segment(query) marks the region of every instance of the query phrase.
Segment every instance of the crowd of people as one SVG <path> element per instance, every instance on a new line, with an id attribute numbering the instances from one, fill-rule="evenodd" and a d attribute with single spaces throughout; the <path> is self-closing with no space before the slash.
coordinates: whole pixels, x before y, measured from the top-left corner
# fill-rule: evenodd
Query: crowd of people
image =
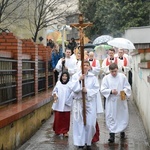
<path id="1" fill-rule="evenodd" d="M 52 54 L 51 60 L 53 69 L 55 76 L 55 82 L 56 84 L 53 90 L 52 94 L 54 101 L 52 108 L 54 112 L 54 118 L 53 129 L 56 135 L 62 135 L 65 137 L 69 137 L 70 123 L 70 117 L 72 117 L 73 129 L 73 141 L 74 145 L 78 147 L 78 149 L 83 149 L 92 150 L 91 146 L 93 142 L 98 142 L 100 138 L 100 126 L 97 121 L 97 119 L 101 113 L 105 112 L 106 125 L 109 131 L 110 136 L 109 137 L 108 142 L 112 143 L 115 142 L 115 134 L 120 132 L 120 138 L 122 139 L 126 137 L 125 131 L 128 125 L 129 118 L 128 109 L 128 100 L 131 94 L 132 78 L 132 74 L 131 59 L 128 53 L 128 51 L 121 48 L 115 48 L 109 49 L 107 58 L 105 58 L 101 65 L 99 60 L 94 57 L 94 52 L 90 52 L 85 54 L 84 60 L 81 60 L 80 50 L 77 51 L 77 49 L 74 38 L 72 38 L 65 50 L 65 54 L 63 56 L 62 49 L 56 44 L 54 44 Z M 83 72 L 81 69 L 81 63 L 83 63 Z M 86 117 L 86 123 L 85 125 L 84 118 L 84 114 Z M 102 104 L 102 99 L 104 99 L 104 107 Z M 86 110 L 83 115 L 83 109 L 87 109 Z M 71 47 L 71 42 L 74 43 Z M 83 98 L 84 100 L 85 103 L 83 103 Z"/>

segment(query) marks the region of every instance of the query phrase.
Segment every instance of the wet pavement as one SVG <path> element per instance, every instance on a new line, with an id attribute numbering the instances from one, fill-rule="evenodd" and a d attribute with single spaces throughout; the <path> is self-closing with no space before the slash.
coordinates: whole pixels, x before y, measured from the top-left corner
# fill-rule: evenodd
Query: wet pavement
<path id="1" fill-rule="evenodd" d="M 104 114 L 101 114 L 98 119 L 98 121 L 100 128 L 100 141 L 92 145 L 92 150 L 150 150 L 150 148 L 143 124 L 137 109 L 132 99 L 128 101 L 129 106 L 129 110 L 130 116 L 129 125 L 126 131 L 126 138 L 123 140 L 120 139 L 120 135 L 116 133 L 115 142 L 116 143 L 110 144 L 108 143 L 109 133 L 106 127 L 105 122 Z M 59 136 L 55 135 L 52 129 L 53 121 L 53 114 L 52 117 L 46 121 L 38 131 L 34 134 L 35 135 L 17 150 L 78 150 L 76 149 L 78 148 L 73 145 L 72 136 L 72 120 L 71 122 L 71 126 L 68 139 L 66 138 L 61 135 Z"/>

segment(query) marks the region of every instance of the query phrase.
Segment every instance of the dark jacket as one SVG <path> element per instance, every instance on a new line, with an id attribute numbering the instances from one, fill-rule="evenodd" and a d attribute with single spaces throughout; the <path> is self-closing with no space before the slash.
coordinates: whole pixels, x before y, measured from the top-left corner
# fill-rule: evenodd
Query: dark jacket
<path id="1" fill-rule="evenodd" d="M 54 69 L 57 64 L 59 59 L 62 58 L 63 54 L 62 55 L 62 51 L 61 49 L 58 53 L 55 51 L 53 51 L 51 57 L 51 61 L 52 69 Z"/>

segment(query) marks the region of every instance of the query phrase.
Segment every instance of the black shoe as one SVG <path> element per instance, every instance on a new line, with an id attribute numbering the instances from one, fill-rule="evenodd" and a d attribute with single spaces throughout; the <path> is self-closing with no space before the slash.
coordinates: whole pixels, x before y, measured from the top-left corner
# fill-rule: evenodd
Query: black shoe
<path id="1" fill-rule="evenodd" d="M 110 133 L 110 138 L 107 140 L 111 143 L 114 143 L 115 139 L 115 133 Z"/>
<path id="2" fill-rule="evenodd" d="M 84 146 L 78 146 L 78 150 L 83 150 L 84 148 Z"/>
<path id="3" fill-rule="evenodd" d="M 123 139 L 125 138 L 125 132 L 121 132 L 120 134 L 120 138 Z"/>
<path id="4" fill-rule="evenodd" d="M 86 150 L 92 150 L 91 146 L 87 146 Z"/>

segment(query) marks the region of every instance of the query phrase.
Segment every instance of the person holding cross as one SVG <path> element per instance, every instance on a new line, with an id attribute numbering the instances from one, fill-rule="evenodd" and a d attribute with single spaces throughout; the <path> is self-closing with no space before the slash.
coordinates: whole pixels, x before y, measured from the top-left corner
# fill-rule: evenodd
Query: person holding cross
<path id="1" fill-rule="evenodd" d="M 99 88 L 99 83 L 97 77 L 90 71 L 90 62 L 86 60 L 85 62 L 84 59 L 84 35 L 83 30 L 88 27 L 94 25 L 91 23 L 84 23 L 83 20 L 83 15 L 79 13 L 79 23 L 75 23 L 70 25 L 70 26 L 78 29 L 79 30 L 80 40 L 81 61 L 81 72 L 74 74 L 72 80 L 72 86 L 73 91 L 71 95 L 71 96 L 73 100 L 73 137 L 74 145 L 78 146 L 79 149 L 83 149 L 86 144 L 87 146 L 87 150 L 91 150 L 91 144 L 93 137 L 96 132 L 96 127 L 95 129 L 97 114 L 99 112 L 101 112 L 97 106 L 98 99 L 100 99 Z"/>
<path id="2" fill-rule="evenodd" d="M 78 146 L 78 149 L 83 149 L 85 145 L 87 146 L 87 150 L 91 150 L 91 145 L 92 139 L 95 133 L 96 133 L 96 129 L 95 127 L 96 123 L 97 113 L 101 112 L 97 106 L 97 99 L 100 99 L 99 89 L 99 83 L 97 78 L 94 74 L 89 71 L 90 67 L 90 62 L 86 60 L 84 62 L 84 74 L 83 74 L 80 72 L 78 72 L 72 76 L 71 86 L 72 91 L 73 91 L 69 99 L 69 101 L 72 101 L 73 103 L 73 142 L 75 146 Z M 82 93 L 86 94 L 85 95 L 85 100 L 86 104 L 85 105 L 86 125 L 84 124 L 83 113 L 83 97 Z M 82 86 L 83 82 L 83 80 L 85 81 L 85 85 L 84 87 Z"/>
<path id="3" fill-rule="evenodd" d="M 59 60 L 55 68 L 55 71 L 56 69 L 59 73 L 59 77 L 58 77 L 60 80 L 60 76 L 62 72 L 67 71 L 69 73 L 70 77 L 70 80 L 72 76 L 76 71 L 77 69 L 76 60 L 71 58 L 71 50 L 67 48 L 65 51 L 65 57 L 60 59 Z"/>

